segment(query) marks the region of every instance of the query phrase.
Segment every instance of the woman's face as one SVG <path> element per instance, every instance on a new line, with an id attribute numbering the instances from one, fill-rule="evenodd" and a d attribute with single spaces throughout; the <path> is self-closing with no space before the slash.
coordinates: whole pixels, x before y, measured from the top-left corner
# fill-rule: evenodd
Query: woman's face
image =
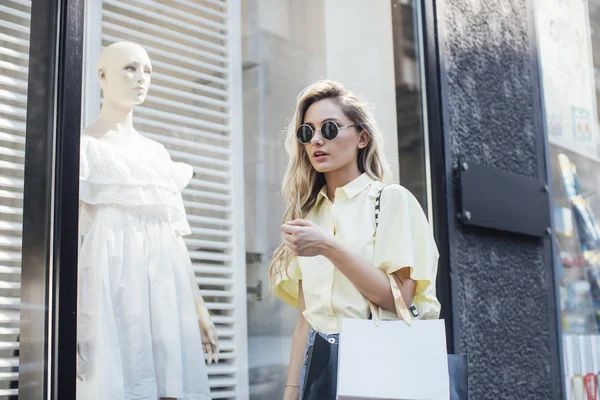
<path id="1" fill-rule="evenodd" d="M 354 124 L 342 111 L 338 105 L 331 99 L 324 99 L 312 104 L 307 110 L 304 117 L 303 123 L 311 126 L 315 131 L 311 141 L 304 145 L 307 154 L 313 167 L 317 171 L 321 173 L 325 173 L 347 168 L 358 168 L 357 163 L 357 154 L 359 149 L 367 147 L 369 136 L 357 126 L 340 129 L 336 137 L 331 140 L 324 139 L 321 133 L 322 124 L 328 121 L 333 121 L 340 127 L 342 127 Z"/>

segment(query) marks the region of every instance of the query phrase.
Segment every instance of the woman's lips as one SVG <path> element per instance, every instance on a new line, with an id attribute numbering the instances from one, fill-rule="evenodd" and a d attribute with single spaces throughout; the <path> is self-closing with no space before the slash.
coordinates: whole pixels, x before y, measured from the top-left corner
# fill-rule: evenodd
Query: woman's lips
<path id="1" fill-rule="evenodd" d="M 329 155 L 328 153 L 322 152 L 318 151 L 320 152 L 317 152 L 313 153 L 313 159 L 315 159 L 317 161 L 322 161 L 326 159 Z"/>

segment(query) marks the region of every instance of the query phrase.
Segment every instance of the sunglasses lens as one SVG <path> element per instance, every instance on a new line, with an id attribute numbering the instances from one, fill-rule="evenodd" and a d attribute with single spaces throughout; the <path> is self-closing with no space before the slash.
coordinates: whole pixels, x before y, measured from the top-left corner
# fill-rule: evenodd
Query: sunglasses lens
<path id="1" fill-rule="evenodd" d="M 323 124 L 321 129 L 322 135 L 326 140 L 331 140 L 333 139 L 337 136 L 338 132 L 338 127 L 335 122 L 331 121 L 328 121 Z"/>
<path id="2" fill-rule="evenodd" d="M 298 141 L 304 144 L 309 143 L 311 140 L 313 136 L 313 131 L 311 127 L 307 125 L 302 125 L 298 128 L 297 133 L 297 135 Z"/>

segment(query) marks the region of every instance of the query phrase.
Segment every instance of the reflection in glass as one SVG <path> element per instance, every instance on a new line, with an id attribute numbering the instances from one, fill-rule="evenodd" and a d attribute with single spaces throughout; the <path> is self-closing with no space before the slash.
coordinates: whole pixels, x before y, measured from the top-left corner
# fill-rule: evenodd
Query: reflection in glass
<path id="1" fill-rule="evenodd" d="M 280 399 L 283 395 L 292 338 L 298 312 L 272 297 L 269 291 L 268 267 L 275 249 L 281 242 L 279 226 L 285 209 L 280 191 L 287 160 L 284 148 L 284 131 L 295 110 L 297 94 L 305 87 L 321 78 L 339 80 L 351 90 L 355 89 L 373 102 L 377 111 L 377 120 L 385 136 L 386 154 L 391 163 L 396 180 L 400 169 L 400 182 L 416 195 L 422 206 L 427 210 L 427 201 L 422 123 L 420 75 L 412 1 L 377 2 L 314 0 L 299 2 L 288 0 L 244 0 L 242 4 L 243 16 L 243 49 L 244 153 L 248 335 L 250 399 Z"/>
<path id="2" fill-rule="evenodd" d="M 240 11 L 236 1 L 174 0 L 149 1 L 103 0 L 86 3 L 86 76 L 84 112 L 85 127 L 97 118 L 100 108 L 100 91 L 95 70 L 97 60 L 102 48 L 119 41 L 134 41 L 146 49 L 152 61 L 152 84 L 145 102 L 135 108 L 133 119 L 136 130 L 142 135 L 163 145 L 174 161 L 193 165 L 194 175 L 182 193 L 191 234 L 185 237 L 196 279 L 217 331 L 219 346 L 219 363 L 207 366 L 211 396 L 219 398 L 232 398 L 237 393 L 244 393 L 245 359 L 245 337 L 245 326 L 243 297 L 237 295 L 237 277 L 244 267 L 243 252 L 237 251 L 239 231 L 234 196 L 237 190 L 234 177 L 237 169 L 237 135 L 233 134 L 232 110 L 240 97 L 241 85 L 231 77 L 237 55 L 232 24 L 233 17 Z"/>
<path id="3" fill-rule="evenodd" d="M 204 356 L 206 352 L 208 364 L 218 360 L 218 348 L 215 328 L 199 289 L 183 237 L 191 234 L 181 193 L 192 177 L 193 169 L 190 165 L 173 162 L 164 146 L 139 134 L 133 126 L 133 107 L 143 103 L 149 90 L 153 67 L 147 52 L 140 45 L 129 42 L 117 42 L 104 49 L 98 58 L 97 73 L 104 99 L 100 117 L 81 134 L 80 193 L 80 233 L 83 237 L 78 266 L 77 399 L 162 398 L 211 398 Z"/>
<path id="4" fill-rule="evenodd" d="M 600 68 L 600 1 L 577 0 L 567 1 L 536 1 L 535 11 L 544 99 L 546 129 L 550 146 L 549 154 L 552 182 L 552 206 L 555 231 L 555 250 L 554 259 L 559 287 L 560 312 L 562 325 L 565 386 L 568 398 L 583 398 L 585 382 L 597 381 L 600 370 L 600 140 L 598 117 L 598 72 Z"/>

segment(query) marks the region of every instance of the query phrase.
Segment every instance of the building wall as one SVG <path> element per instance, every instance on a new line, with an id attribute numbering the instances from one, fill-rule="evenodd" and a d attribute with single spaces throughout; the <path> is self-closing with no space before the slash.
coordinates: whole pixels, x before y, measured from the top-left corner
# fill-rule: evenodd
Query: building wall
<path id="1" fill-rule="evenodd" d="M 558 352 L 556 340 L 556 318 L 553 303 L 554 288 L 552 266 L 549 262 L 550 248 L 545 240 L 462 226 L 451 220 L 450 262 L 456 350 L 469 355 L 470 399 L 560 399 Z M 454 168 L 460 159 L 535 178 L 545 181 L 542 132 L 539 114 L 540 99 L 531 8 L 528 1 L 516 0 L 478 1 L 460 0 L 436 1 L 439 32 L 444 132 Z M 452 202 L 457 203 L 457 192 L 455 184 Z"/>

